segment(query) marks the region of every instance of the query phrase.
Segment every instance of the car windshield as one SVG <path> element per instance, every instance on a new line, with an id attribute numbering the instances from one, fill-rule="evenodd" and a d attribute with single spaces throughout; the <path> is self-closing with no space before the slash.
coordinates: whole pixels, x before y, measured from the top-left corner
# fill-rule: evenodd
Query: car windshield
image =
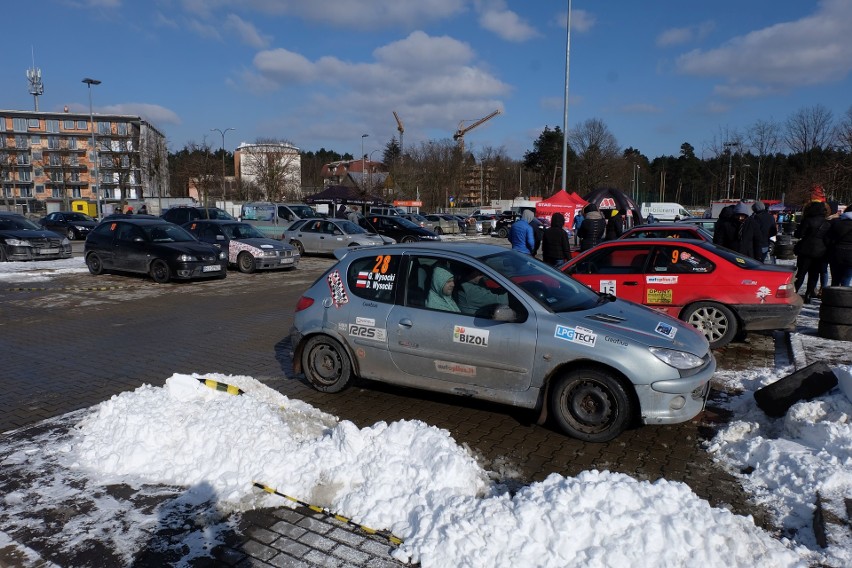
<path id="1" fill-rule="evenodd" d="M 555 312 L 563 312 L 590 309 L 602 301 L 602 296 L 565 274 L 527 255 L 509 250 L 481 258 L 482 262 L 520 287 L 533 299 L 545 307 Z"/>
<path id="2" fill-rule="evenodd" d="M 312 218 L 317 216 L 317 214 L 310 206 L 304 205 L 289 205 L 290 209 L 300 218 Z"/>
<path id="3" fill-rule="evenodd" d="M 35 223 L 23 217 L 18 218 L 14 217 L 0 217 L 0 230 L 43 230 L 43 228 Z"/>
<path id="4" fill-rule="evenodd" d="M 93 217 L 80 213 L 71 213 L 66 215 L 66 219 L 70 221 L 94 221 Z"/>
<path id="5" fill-rule="evenodd" d="M 225 235 L 230 239 L 237 239 L 235 240 L 250 238 L 265 238 L 265 236 L 257 229 L 253 226 L 247 223 L 235 223 L 233 224 L 222 225 L 222 229 Z"/>
<path id="6" fill-rule="evenodd" d="M 206 210 L 208 216 L 207 218 L 213 219 L 230 220 L 234 220 L 234 217 L 225 211 L 220 209 L 211 208 Z"/>
<path id="7" fill-rule="evenodd" d="M 367 233 L 367 231 L 353 222 L 347 220 L 343 221 L 337 221 L 336 224 L 344 233 L 349 234 L 363 234 Z"/>
<path id="8" fill-rule="evenodd" d="M 402 217 L 393 217 L 402 227 L 409 228 L 419 229 L 420 227 L 418 225 L 407 219 Z"/>
<path id="9" fill-rule="evenodd" d="M 196 239 L 193 235 L 181 227 L 170 223 L 164 223 L 160 224 L 141 225 L 146 235 L 147 240 L 154 242 L 178 242 L 195 241 Z"/>

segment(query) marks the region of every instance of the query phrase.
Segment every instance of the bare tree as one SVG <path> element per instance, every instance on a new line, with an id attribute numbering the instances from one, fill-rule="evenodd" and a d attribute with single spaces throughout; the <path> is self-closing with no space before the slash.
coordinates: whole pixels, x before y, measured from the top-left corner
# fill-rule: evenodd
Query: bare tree
<path id="1" fill-rule="evenodd" d="M 576 164 L 579 176 L 579 187 L 589 191 L 605 184 L 605 180 L 616 172 L 616 166 L 619 162 L 620 149 L 617 140 L 602 120 L 598 119 L 589 119 L 575 129 L 569 132 L 569 142 L 578 157 Z"/>
<path id="2" fill-rule="evenodd" d="M 785 141 L 791 152 L 796 153 L 807 154 L 814 150 L 827 149 L 832 145 L 834 132 L 832 125 L 833 119 L 832 112 L 821 104 L 810 107 L 800 109 L 788 118 L 785 124 Z"/>
<path id="3" fill-rule="evenodd" d="M 746 138 L 751 149 L 757 154 L 758 158 L 756 177 L 756 188 L 755 193 L 756 199 L 760 199 L 760 189 L 762 169 L 762 162 L 764 157 L 774 154 L 778 150 L 780 139 L 780 127 L 776 122 L 762 120 L 758 120 L 747 131 Z"/>
<path id="4" fill-rule="evenodd" d="M 246 176 L 264 191 L 266 200 L 279 201 L 298 198 L 301 185 L 301 170 L 298 150 L 290 141 L 269 139 L 260 139 L 252 145 L 243 147 L 243 169 Z"/>

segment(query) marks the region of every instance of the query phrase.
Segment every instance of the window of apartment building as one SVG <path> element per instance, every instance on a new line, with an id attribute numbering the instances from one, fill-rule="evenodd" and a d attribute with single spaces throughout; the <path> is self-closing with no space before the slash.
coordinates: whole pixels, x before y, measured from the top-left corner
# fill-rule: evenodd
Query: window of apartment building
<path id="1" fill-rule="evenodd" d="M 43 185 L 36 185 L 36 193 L 39 194 L 43 194 L 45 191 L 45 186 Z"/>
<path id="2" fill-rule="evenodd" d="M 75 121 L 70 119 L 65 119 L 63 122 L 63 128 L 66 130 L 74 130 L 75 128 Z"/>
<path id="3" fill-rule="evenodd" d="M 72 154 L 69 159 L 69 162 L 71 166 L 78 166 L 79 164 L 79 156 L 75 154 Z"/>
<path id="4" fill-rule="evenodd" d="M 49 158 L 49 165 L 52 166 L 60 166 L 61 164 L 61 158 L 59 154 L 50 153 Z"/>
<path id="5" fill-rule="evenodd" d="M 54 198 L 61 198 L 62 196 L 62 191 L 61 186 L 60 186 L 55 185 L 51 186 L 51 197 Z"/>
<path id="6" fill-rule="evenodd" d="M 59 120 L 53 119 L 46 119 L 46 131 L 49 133 L 57 133 L 60 131 L 59 126 Z"/>
<path id="7" fill-rule="evenodd" d="M 54 171 L 50 173 L 50 177 L 51 181 L 56 182 L 60 182 L 60 184 L 63 180 L 63 176 L 61 171 Z"/>
<path id="8" fill-rule="evenodd" d="M 30 170 L 26 169 L 19 169 L 18 172 L 18 177 L 19 181 L 23 181 L 27 182 L 31 181 L 31 174 Z"/>
<path id="9" fill-rule="evenodd" d="M 30 155 L 27 153 L 17 153 L 16 157 L 16 161 L 17 165 L 30 165 Z"/>
<path id="10" fill-rule="evenodd" d="M 29 119 L 28 120 L 28 128 L 32 129 L 36 129 L 40 128 L 39 119 L 35 118 L 31 118 Z"/>
<path id="11" fill-rule="evenodd" d="M 72 188 L 72 197 L 75 198 L 81 198 L 82 196 L 82 192 L 80 186 L 76 186 Z"/>
<path id="12" fill-rule="evenodd" d="M 68 141 L 68 142 L 67 146 L 69 150 L 77 150 L 78 148 L 77 138 L 76 138 L 71 137 Z"/>
<path id="13" fill-rule="evenodd" d="M 87 121 L 83 120 L 78 120 L 77 119 L 76 124 L 78 130 L 86 130 L 87 128 Z"/>
<path id="14" fill-rule="evenodd" d="M 109 122 L 104 121 L 100 121 L 96 124 L 98 124 L 98 133 L 101 134 L 111 134 L 111 123 Z"/>
<path id="15" fill-rule="evenodd" d="M 18 148 L 29 148 L 29 137 L 25 135 L 15 135 L 15 146 Z"/>
<path id="16" fill-rule="evenodd" d="M 5 197 L 13 197 L 13 187 L 10 185 L 4 185 L 3 188 L 3 193 Z"/>
<path id="17" fill-rule="evenodd" d="M 4 148 L 7 147 L 6 137 L 1 135 L 0 136 L 0 148 Z"/>
<path id="18" fill-rule="evenodd" d="M 57 136 L 48 136 L 47 139 L 48 145 L 48 149 L 55 150 L 60 148 L 59 137 Z"/>
<path id="19" fill-rule="evenodd" d="M 17 132 L 27 132 L 27 118 L 13 118 L 13 130 Z"/>
<path id="20" fill-rule="evenodd" d="M 20 188 L 20 196 L 23 198 L 29 198 L 33 197 L 33 192 L 31 187 L 29 186 L 25 186 Z"/>
<path id="21" fill-rule="evenodd" d="M 5 132 L 6 130 L 6 117 L 2 116 L 0 116 L 0 132 Z"/>
<path id="22" fill-rule="evenodd" d="M 31 144 L 37 146 L 41 144 L 41 136 L 39 135 L 32 135 L 31 138 Z"/>
<path id="23" fill-rule="evenodd" d="M 118 123 L 117 126 L 117 131 L 118 135 L 127 135 L 128 133 L 128 127 L 127 123 Z"/>
<path id="24" fill-rule="evenodd" d="M 32 156 L 32 160 L 35 162 L 40 162 L 43 158 L 43 152 L 34 150 Z"/>
<path id="25" fill-rule="evenodd" d="M 36 178 L 39 178 L 43 176 L 44 174 L 44 172 L 42 168 L 35 168 L 34 170 L 34 174 Z"/>
<path id="26" fill-rule="evenodd" d="M 124 168 L 129 168 L 130 166 L 130 157 L 127 155 L 122 155 L 121 158 L 121 167 Z"/>
<path id="27" fill-rule="evenodd" d="M 69 176 L 69 181 L 74 182 L 80 182 L 80 172 L 71 172 Z"/>

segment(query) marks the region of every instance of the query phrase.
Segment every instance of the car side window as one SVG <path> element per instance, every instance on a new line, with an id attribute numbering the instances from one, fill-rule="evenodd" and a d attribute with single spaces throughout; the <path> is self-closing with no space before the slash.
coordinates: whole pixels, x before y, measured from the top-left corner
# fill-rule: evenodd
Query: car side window
<path id="1" fill-rule="evenodd" d="M 383 303 L 393 303 L 398 280 L 398 273 L 401 262 L 401 255 L 389 255 L 381 255 L 369 256 L 355 260 L 350 264 L 347 274 L 348 287 L 355 295 L 365 299 Z"/>
<path id="2" fill-rule="evenodd" d="M 312 221 L 307 223 L 300 229 L 304 232 L 317 233 L 321 232 L 321 228 L 322 222 L 320 221 Z"/>
<path id="3" fill-rule="evenodd" d="M 137 238 L 145 239 L 141 229 L 133 225 L 127 224 L 120 224 L 117 229 L 116 234 L 116 239 L 123 242 L 131 242 Z"/>
<path id="4" fill-rule="evenodd" d="M 220 234 L 219 227 L 215 226 L 205 226 L 200 235 L 202 239 L 205 239 L 215 241 L 216 239 L 216 235 Z"/>
<path id="5" fill-rule="evenodd" d="M 700 273 L 707 273 L 713 271 L 714 265 L 711 261 L 699 254 L 689 249 L 678 247 L 659 247 L 654 256 L 653 269 L 654 273 L 673 273 L 677 274 Z"/>
<path id="6" fill-rule="evenodd" d="M 603 251 L 579 265 L 577 273 L 596 274 L 625 274 L 642 273 L 645 262 L 651 249 L 643 247 L 632 247 L 624 249 L 613 247 Z"/>

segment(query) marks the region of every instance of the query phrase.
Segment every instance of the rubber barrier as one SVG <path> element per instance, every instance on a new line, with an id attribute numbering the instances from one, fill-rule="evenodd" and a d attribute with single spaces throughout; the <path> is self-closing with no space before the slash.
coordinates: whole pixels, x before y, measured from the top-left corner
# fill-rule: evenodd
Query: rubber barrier
<path id="1" fill-rule="evenodd" d="M 268 493 L 282 497 L 301 506 L 341 522 L 345 523 L 350 526 L 361 530 L 367 534 L 380 536 L 388 540 L 392 544 L 397 546 L 403 543 L 403 540 L 387 531 L 373 529 L 357 523 L 344 516 L 332 513 L 323 508 L 309 504 L 300 500 L 280 492 L 275 489 L 261 483 L 254 481 L 252 485 Z"/>
<path id="2" fill-rule="evenodd" d="M 230 394 L 235 396 L 244 394 L 244 391 L 235 386 L 213 380 L 212 379 L 198 378 L 197 380 L 206 386 L 212 389 Z"/>

